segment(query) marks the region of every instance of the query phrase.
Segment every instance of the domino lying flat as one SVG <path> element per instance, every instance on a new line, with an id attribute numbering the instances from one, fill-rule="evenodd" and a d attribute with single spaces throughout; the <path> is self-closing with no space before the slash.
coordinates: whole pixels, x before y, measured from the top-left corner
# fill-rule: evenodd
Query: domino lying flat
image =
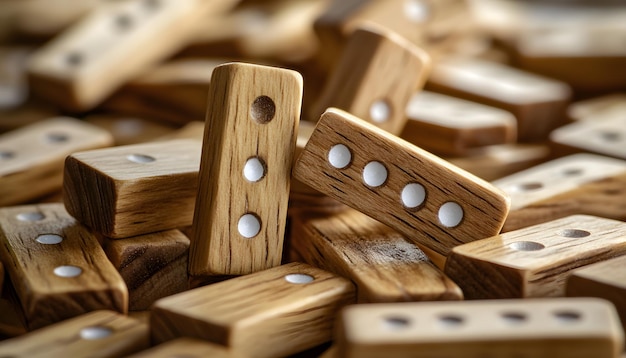
<path id="1" fill-rule="evenodd" d="M 503 234 L 455 247 L 446 261 L 445 273 L 461 287 L 466 298 L 473 299 L 539 297 L 563 296 L 565 292 L 565 283 L 572 269 L 626 254 L 626 223 L 619 221 L 583 215 L 575 215 Z"/>
<path id="2" fill-rule="evenodd" d="M 510 358 L 518 357 L 583 358 L 593 357 L 612 358 L 617 357 L 623 349 L 624 338 L 615 309 L 608 301 L 591 298 L 560 298 L 556 299 L 438 302 L 359 305 L 347 307 L 342 313 L 338 329 L 337 345 L 338 357 L 355 358 L 391 357 L 408 358 L 456 358 L 461 356 L 471 358 L 489 357 Z"/>
<path id="3" fill-rule="evenodd" d="M 189 273 L 193 275 L 230 275 L 245 274 L 280 265 L 286 221 L 292 164 L 302 99 L 302 76 L 297 72 L 278 68 L 240 63 L 232 63 L 216 67 L 213 73 L 208 96 L 208 107 L 199 178 L 199 185 L 193 223 L 193 237 L 191 241 Z"/>
<path id="4" fill-rule="evenodd" d="M 448 163 L 441 159 L 341 110 L 329 109 L 322 116 L 314 132 L 294 168 L 294 176 L 304 183 L 376 219 L 403 234 L 410 240 L 441 255 L 447 255 L 454 246 L 495 235 L 500 231 L 509 210 L 509 199 L 504 193 L 490 184 Z"/>
<path id="5" fill-rule="evenodd" d="M 74 220 L 64 209 L 62 204 L 39 205 L 8 207 L 0 209 L 0 255 L 23 308 L 29 329 L 35 329 L 97 309 L 110 309 L 126 314 L 128 307 L 128 293 L 125 283 L 102 250 L 94 234 Z"/>
<path id="6" fill-rule="evenodd" d="M 112 311 L 95 311 L 56 324 L 10 340 L 0 342 L 0 355 L 21 358 L 71 357 L 75 358 L 90 357 L 121 357 L 148 348 L 150 344 L 148 326 L 136 320 Z"/>

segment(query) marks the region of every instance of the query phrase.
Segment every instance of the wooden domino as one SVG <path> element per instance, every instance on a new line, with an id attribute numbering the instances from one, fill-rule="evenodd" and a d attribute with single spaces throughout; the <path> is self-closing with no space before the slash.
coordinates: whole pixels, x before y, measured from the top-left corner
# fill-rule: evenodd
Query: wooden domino
<path id="1" fill-rule="evenodd" d="M 508 212 L 509 198 L 502 192 L 488 183 L 446 162 L 441 159 L 341 110 L 329 109 L 322 117 L 294 169 L 294 176 L 306 184 L 356 209 L 389 226 L 423 247 L 445 256 L 453 246 L 495 235 L 500 231 Z"/>
<path id="2" fill-rule="evenodd" d="M 29 52 L 33 49 L 14 47 L 0 47 L 0 88 L 2 88 L 0 95 L 0 110 L 5 110 L 21 106 L 25 103 L 28 96 L 28 90 L 25 78 L 25 64 L 27 61 Z"/>
<path id="3" fill-rule="evenodd" d="M 406 140 L 424 149 L 437 154 L 451 156 L 468 154 L 473 148 L 516 142 L 517 124 L 513 115 L 507 111 L 452 97 L 427 91 L 422 91 L 412 96 L 406 110 L 408 120 L 400 136 Z"/>
<path id="4" fill-rule="evenodd" d="M 203 121 L 207 106 L 207 93 L 213 69 L 217 66 L 226 62 L 226 60 L 183 59 L 168 62 L 152 68 L 124 85 L 103 103 L 102 107 L 112 112 L 129 114 L 154 119 L 166 123 L 180 125 L 193 121 Z"/>
<path id="5" fill-rule="evenodd" d="M 237 358 L 228 348 L 212 343 L 203 340 L 191 338 L 178 338 L 158 345 L 150 349 L 140 352 L 128 357 L 131 358 L 170 358 L 174 357 L 197 358 L 211 357 L 214 358 Z"/>
<path id="6" fill-rule="evenodd" d="M 388 302 L 444 300 L 459 300 L 463 298 L 460 288 L 440 271 L 418 247 L 408 241 L 401 235 L 384 225 L 355 210 L 349 210 L 334 216 L 296 220 L 292 224 L 294 228 L 291 239 L 292 250 L 296 251 L 307 263 L 351 279 L 357 287 L 357 302 Z"/>
<path id="7" fill-rule="evenodd" d="M 466 298 L 473 299 L 564 296 L 565 290 L 565 282 L 572 269 L 626 254 L 626 224 L 620 221 L 584 215 L 574 215 L 495 236 L 456 247 L 452 251 L 446 262 L 445 273 L 461 287 Z"/>
<path id="8" fill-rule="evenodd" d="M 572 103 L 568 108 L 567 112 L 570 119 L 574 121 L 589 120 L 594 120 L 599 116 L 603 117 L 611 114 L 615 112 L 624 113 L 626 110 L 626 93 L 622 93 L 620 92 L 593 98 Z"/>
<path id="9" fill-rule="evenodd" d="M 100 114 L 96 115 L 91 115 L 84 118 L 85 121 L 99 127 L 109 131 L 113 137 L 116 146 L 121 146 L 141 143 L 157 139 L 174 132 L 176 127 L 138 117 L 122 115 L 106 114 Z"/>
<path id="10" fill-rule="evenodd" d="M 205 16 L 213 12 L 219 12 L 229 8 L 238 1 L 233 0 L 225 1 L 207 1 L 193 0 L 171 1 L 154 1 L 132 0 L 104 4 L 69 29 L 36 52 L 30 62 L 28 71 L 32 89 L 36 94 L 69 110 L 82 111 L 90 109 L 97 105 L 121 85 L 135 76 L 147 67 L 174 54 L 189 39 Z M 144 46 L 148 40 L 151 46 Z"/>
<path id="11" fill-rule="evenodd" d="M 437 62 L 432 71 L 425 89 L 499 108 L 513 113 L 517 119 L 519 140 L 524 142 L 545 140 L 552 129 L 556 128 L 564 123 L 566 107 L 570 100 L 571 92 L 569 86 L 565 83 L 523 71 L 501 64 L 475 59 L 456 57 L 448 57 Z"/>
<path id="12" fill-rule="evenodd" d="M 1 356 L 20 357 L 87 357 L 115 357 L 126 356 L 135 352 L 148 348 L 150 344 L 148 326 L 116 312 L 100 310 L 79 316 L 0 343 L 0 352 Z"/>
<path id="13" fill-rule="evenodd" d="M 19 298 L 30 329 L 38 328 L 97 309 L 108 309 L 126 313 L 128 308 L 128 292 L 123 280 L 104 254 L 96 237 L 81 225 L 64 210 L 60 203 L 0 208 L 0 255 Z"/>
<path id="14" fill-rule="evenodd" d="M 189 240 L 180 230 L 170 230 L 119 240 L 104 238 L 103 248 L 107 256 L 124 280 L 129 292 L 129 310 L 133 311 L 146 310 L 158 299 L 184 291 L 189 288 L 187 273 Z"/>
<path id="15" fill-rule="evenodd" d="M 528 143 L 516 144 L 509 144 L 489 146 L 476 149 L 464 156 L 444 157 L 445 160 L 487 181 L 492 181 L 513 174 L 544 162 L 549 158 L 550 150 L 549 146 L 542 144 Z"/>
<path id="16" fill-rule="evenodd" d="M 201 152 L 201 143 L 194 140 L 174 140 L 172 141 L 132 145 L 75 153 L 66 158 L 63 186 L 65 205 L 69 213 L 82 223 L 99 233 L 111 238 L 123 238 L 192 225 Z"/>
<path id="17" fill-rule="evenodd" d="M 192 139 L 202 141 L 204 136 L 204 128 L 205 124 L 204 121 L 191 121 L 184 126 L 176 130 L 162 136 L 156 139 L 157 141 L 177 139 Z"/>
<path id="18" fill-rule="evenodd" d="M 503 227 L 504 232 L 522 228 L 574 214 L 586 214 L 622 220 L 626 220 L 626 209 L 624 205 L 626 194 L 623 189 L 626 184 L 626 161 L 619 160 L 591 154 L 577 154 L 544 163 L 497 180 L 492 183 L 511 196 L 511 209 Z"/>
<path id="19" fill-rule="evenodd" d="M 405 110 L 411 96 L 423 86 L 430 71 L 430 57 L 425 52 L 398 35 L 382 28 L 368 26 L 357 29 L 350 37 L 339 63 L 330 77 L 309 117 L 315 122 L 328 107 L 336 107 L 351 113 L 392 133 L 399 134 L 407 121 Z"/>
<path id="20" fill-rule="evenodd" d="M 355 289 L 350 281 L 322 270 L 300 263 L 291 263 L 185 292 L 159 300 L 152 308 L 151 323 L 152 338 L 157 343 L 183 336 L 202 339 L 228 347 L 239 356 L 272 357 L 289 355 L 315 346 L 330 340 L 335 317 L 341 308 L 355 300 Z"/>
<path id="21" fill-rule="evenodd" d="M 84 123 L 76 119 L 65 117 L 52 118 L 0 135 L 0 206 L 5 206 L 19 204 L 35 199 L 60 189 L 62 184 L 63 162 L 66 156 L 76 151 L 105 147 L 112 144 L 112 137 L 108 132 L 89 124 Z"/>
<path id="22" fill-rule="evenodd" d="M 193 237 L 191 241 L 189 273 L 193 275 L 233 275 L 250 273 L 279 265 L 281 260 L 288 201 L 292 163 L 302 99 L 302 78 L 296 71 L 242 63 L 233 63 L 220 66 L 214 70 L 208 97 L 208 107 L 199 179 L 199 185 L 193 224 Z"/>
<path id="23" fill-rule="evenodd" d="M 347 358 L 356 357 L 363 358 L 389 356 L 418 358 L 433 357 L 449 358 L 456 357 L 552 357 L 567 358 L 600 357 L 609 358 L 618 356 L 624 345 L 624 338 L 615 309 L 608 301 L 591 298 L 555 298 L 556 299 L 509 300 L 376 304 L 349 306 L 342 312 L 336 341 L 338 356 Z"/>
<path id="24" fill-rule="evenodd" d="M 550 139 L 555 155 L 560 156 L 580 152 L 589 152 L 626 160 L 626 111 L 622 111 L 609 116 L 605 118 L 597 118 L 594 120 L 576 122 L 556 129 L 550 134 Z"/>
<path id="25" fill-rule="evenodd" d="M 609 260 L 600 262 L 573 270 L 566 283 L 566 295 L 572 297 L 597 297 L 605 299 L 613 303 L 618 311 L 623 327 L 626 327 L 626 272 L 623 267 L 626 267 L 626 256 L 622 256 Z"/>

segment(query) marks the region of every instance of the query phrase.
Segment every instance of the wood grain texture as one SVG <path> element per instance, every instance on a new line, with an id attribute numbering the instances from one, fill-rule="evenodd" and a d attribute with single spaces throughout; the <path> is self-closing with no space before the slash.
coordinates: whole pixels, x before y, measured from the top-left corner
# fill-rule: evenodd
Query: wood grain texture
<path id="1" fill-rule="evenodd" d="M 620 220 L 626 220 L 626 161 L 619 160 L 591 154 L 577 154 L 544 163 L 492 182 L 511 196 L 511 210 L 503 228 L 503 233 L 571 215 L 582 214 L 598 216 Z"/>
<path id="2" fill-rule="evenodd" d="M 405 110 L 411 96 L 423 86 L 430 71 L 430 56 L 397 34 L 383 28 L 369 26 L 358 29 L 351 35 L 339 62 L 330 77 L 316 104 L 309 115 L 310 120 L 315 121 L 329 107 L 339 108 L 370 122 L 393 134 L 399 134 L 407 121 Z M 384 113 L 376 114 L 378 105 Z"/>
<path id="3" fill-rule="evenodd" d="M 485 180 L 490 181 L 504 177 L 529 168 L 544 162 L 548 159 L 550 153 L 550 149 L 547 145 L 541 144 L 505 144 L 478 148 L 465 156 L 457 157 L 442 157 L 447 161 Z"/>
<path id="4" fill-rule="evenodd" d="M 133 237 L 119 240 L 104 239 L 103 248 L 107 256 L 124 280 L 128 288 L 129 294 L 129 311 L 147 310 L 158 299 L 184 291 L 189 288 L 187 275 L 189 240 L 180 230 L 169 230 L 161 232 Z"/>
<path id="5" fill-rule="evenodd" d="M 511 112 L 517 118 L 518 132 L 518 140 L 525 142 L 535 142 L 545 140 L 552 129 L 564 124 L 566 107 L 570 100 L 571 90 L 567 84 L 520 70 L 501 64 L 475 59 L 456 57 L 443 58 L 434 66 L 425 89 L 502 109 Z"/>
<path id="6" fill-rule="evenodd" d="M 582 152 L 589 152 L 626 160 L 626 110 L 603 117 L 598 116 L 593 120 L 581 121 L 574 123 L 555 129 L 550 135 L 551 145 L 556 156 L 560 156 Z"/>
<path id="7" fill-rule="evenodd" d="M 63 162 L 66 156 L 76 151 L 105 147 L 112 145 L 113 139 L 109 133 L 94 126 L 69 117 L 55 117 L 0 135 L 0 206 L 20 204 L 59 190 L 62 185 Z"/>
<path id="8" fill-rule="evenodd" d="M 43 328 L 20 337 L 14 338 L 0 343 L 0 355 L 14 357 L 84 357 L 121 357 L 148 348 L 150 344 L 149 339 L 149 330 L 148 326 L 137 321 L 112 311 L 94 311 L 48 327 Z M 94 330 L 101 332 L 105 335 L 101 338 L 92 338 Z"/>
<path id="9" fill-rule="evenodd" d="M 388 356 L 413 358 L 430 357 L 452 358 L 461 356 L 470 358 L 487 357 L 526 357 L 530 358 L 551 357 L 567 358 L 602 357 L 618 357 L 624 345 L 624 338 L 615 309 L 607 301 L 591 298 L 559 298 L 554 299 L 440 302 L 354 305 L 343 310 L 338 327 L 338 337 L 336 341 L 339 356 L 348 358 L 355 357 L 364 358 Z"/>
<path id="10" fill-rule="evenodd" d="M 105 115 L 91 115 L 84 118 L 85 122 L 87 122 L 104 129 L 111 133 L 113 137 L 116 146 L 131 145 L 153 140 L 164 136 L 175 131 L 176 127 L 149 120 L 139 117 L 135 117 L 126 115 L 104 114 Z"/>
<path id="11" fill-rule="evenodd" d="M 62 204 L 44 204 L 37 205 L 0 208 L 0 255 L 17 293 L 26 317 L 29 329 L 35 329 L 94 310 L 109 309 L 125 313 L 128 309 L 128 292 L 123 280 L 108 260 L 94 235 L 70 216 L 64 209 Z M 69 269 L 66 276 L 62 275 L 66 267 L 75 267 Z"/>
<path id="12" fill-rule="evenodd" d="M 157 3 L 148 3 L 138 0 L 130 1 L 108 3 L 100 7 L 35 53 L 29 65 L 29 74 L 32 90 L 37 94 L 69 110 L 82 111 L 90 109 L 97 105 L 116 89 L 148 67 L 174 54 L 186 43 L 207 14 L 227 10 L 239 1 L 213 1 L 188 0 L 180 1 L 161 1 Z M 152 46 L 143 46 L 147 40 Z"/>
<path id="13" fill-rule="evenodd" d="M 170 358 L 174 357 L 197 358 L 211 357 L 214 358 L 237 358 L 228 348 L 212 343 L 203 340 L 191 338 L 179 338 L 163 343 L 144 351 L 129 356 L 129 358 Z"/>
<path id="14" fill-rule="evenodd" d="M 509 198 L 495 187 L 427 152 L 341 110 L 329 109 L 321 118 L 314 133 L 294 168 L 294 176 L 306 184 L 388 225 L 419 245 L 442 255 L 447 255 L 451 248 L 457 245 L 497 234 L 502 226 L 508 212 Z M 384 182 L 378 187 L 373 187 L 365 183 L 363 177 L 364 168 L 372 161 L 377 161 L 384 166 L 388 175 Z M 425 194 L 420 205 L 409 209 L 401 199 L 401 193 L 407 184 L 414 183 L 423 187 Z M 328 162 L 329 150 L 337 144 L 345 145 L 351 153 L 350 162 L 342 169 L 338 169 Z M 461 209 L 460 222 L 441 220 L 448 212 L 444 205 L 448 207 L 458 205 Z"/>
<path id="15" fill-rule="evenodd" d="M 189 273 L 193 275 L 232 275 L 249 273 L 280 265 L 290 186 L 291 171 L 302 98 L 302 77 L 294 71 L 271 67 L 239 63 L 218 66 L 214 71 L 208 97 L 208 108 L 200 169 L 199 186 L 193 223 L 194 236 L 191 241 Z M 260 165 L 258 180 L 252 181 L 244 176 L 244 167 L 249 160 L 256 160 Z M 240 222 L 247 218 L 259 224 L 258 230 L 251 229 L 246 235 L 242 234 Z"/>
<path id="16" fill-rule="evenodd" d="M 407 106 L 406 113 L 408 120 L 399 136 L 421 148 L 439 155 L 468 155 L 473 148 L 508 143 L 512 143 L 516 141 L 517 124 L 514 117 L 511 113 L 495 108 L 427 91 L 422 91 L 412 96 Z"/>
<path id="17" fill-rule="evenodd" d="M 319 218 L 302 218 L 294 220 L 291 241 L 292 250 L 295 250 L 306 263 L 335 273 L 352 280 L 357 287 L 357 302 L 389 302 L 412 301 L 459 300 L 463 298 L 460 288 L 440 271 L 418 247 L 408 241 L 401 235 L 384 225 L 355 210 L 351 209 L 337 215 Z"/>
<path id="18" fill-rule="evenodd" d="M 265 357 L 284 356 L 305 350 L 330 340 L 334 321 L 341 307 L 353 302 L 355 298 L 354 286 L 347 280 L 313 267 L 300 263 L 293 263 L 192 290 L 157 301 L 152 309 L 151 324 L 153 341 L 161 342 L 183 336 L 203 339 L 229 347 L 237 354 L 253 357 Z M 294 274 L 311 276 L 314 281 L 299 284 L 288 282 L 287 278 Z"/>
<path id="19" fill-rule="evenodd" d="M 192 223 L 196 194 L 201 151 L 201 142 L 193 140 L 175 140 L 167 142 L 148 143 L 75 153 L 66 158 L 63 187 L 66 210 L 79 221 L 97 232 L 112 238 L 124 238 L 187 226 Z"/>
<path id="20" fill-rule="evenodd" d="M 229 61 L 217 59 L 181 59 L 167 62 L 154 67 L 126 84 L 118 90 L 102 104 L 103 108 L 110 111 L 141 116 L 173 124 L 185 124 L 191 121 L 203 121 L 207 107 L 207 94 L 213 69 L 217 66 Z"/>
<path id="21" fill-rule="evenodd" d="M 467 299 L 539 297 L 563 296 L 565 292 L 565 282 L 573 269 L 626 254 L 626 226 L 625 222 L 583 215 L 575 215 L 507 233 L 455 247 L 446 261 L 445 273 L 459 285 Z"/>
<path id="22" fill-rule="evenodd" d="M 597 297 L 605 299 L 613 303 L 616 308 L 622 322 L 622 326 L 626 328 L 626 269 L 626 256 L 621 256 L 613 259 L 592 264 L 572 271 L 566 283 L 566 295 L 570 297 Z"/>

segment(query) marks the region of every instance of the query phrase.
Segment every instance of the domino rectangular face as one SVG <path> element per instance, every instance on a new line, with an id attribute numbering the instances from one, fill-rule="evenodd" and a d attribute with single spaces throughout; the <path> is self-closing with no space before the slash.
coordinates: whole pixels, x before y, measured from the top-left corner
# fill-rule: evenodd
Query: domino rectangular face
<path id="1" fill-rule="evenodd" d="M 486 357 L 555 357 L 562 358 L 605 357 L 617 357 L 623 348 L 624 339 L 615 310 L 607 301 L 590 298 L 557 298 L 553 299 L 442 302 L 357 305 L 348 307 L 342 312 L 337 345 L 339 356 L 364 358 L 385 356 L 418 358 L 434 357 L 449 358 L 462 356 L 471 358 Z"/>
<path id="2" fill-rule="evenodd" d="M 584 151 L 626 160 L 626 110 L 619 113 L 615 113 L 603 118 L 597 118 L 593 120 L 576 122 L 559 128 L 553 131 L 550 135 L 550 140 L 556 154 L 563 155 Z"/>
<path id="3" fill-rule="evenodd" d="M 503 234 L 456 247 L 452 251 L 446 262 L 445 273 L 459 285 L 468 299 L 564 296 L 565 282 L 572 269 L 626 254 L 626 223 L 619 221 L 583 215 L 575 215 Z"/>
<path id="4" fill-rule="evenodd" d="M 192 224 L 201 152 L 201 142 L 194 140 L 175 140 L 165 142 L 130 145 L 71 154 L 66 160 L 63 186 L 65 205 L 68 212 L 82 223 L 105 236 L 113 238 L 123 238 L 188 226 Z"/>
<path id="5" fill-rule="evenodd" d="M 93 108 L 121 85 L 144 70 L 148 66 L 175 53 L 194 31 L 207 14 L 232 6 L 237 1 L 212 1 L 208 2 L 196 0 L 166 1 L 145 1 L 136 0 L 107 4 L 99 7 L 80 22 L 49 43 L 34 55 L 29 67 L 30 82 L 34 92 L 70 110 L 81 111 Z M 150 42 L 151 46 L 145 46 L 146 41 Z"/>
<path id="6" fill-rule="evenodd" d="M 576 102 L 571 104 L 568 108 L 568 117 L 574 121 L 585 120 L 593 120 L 599 116 L 603 117 L 612 115 L 614 113 L 624 113 L 626 110 L 626 93 L 616 93 L 614 94 L 606 95 Z"/>
<path id="7" fill-rule="evenodd" d="M 513 113 L 517 119 L 518 129 L 518 137 L 520 141 L 537 141 L 544 140 L 552 129 L 564 123 L 565 107 L 570 100 L 571 90 L 565 83 L 515 69 L 511 67 L 491 62 L 474 59 L 452 57 L 440 60 L 434 67 L 426 88 L 433 91 L 499 108 Z"/>
<path id="8" fill-rule="evenodd" d="M 38 328 L 97 309 L 110 309 L 125 313 L 128 306 L 128 292 L 123 280 L 108 260 L 94 235 L 76 221 L 66 212 L 61 203 L 40 205 L 9 207 L 0 209 L 0 254 L 19 298 L 30 329 Z"/>
<path id="9" fill-rule="evenodd" d="M 376 27 L 364 27 L 354 31 L 350 37 L 339 63 L 329 79 L 310 117 L 315 121 L 328 107 L 336 107 L 349 112 L 394 134 L 399 134 L 407 121 L 405 109 L 411 95 L 422 87 L 430 71 L 430 56 L 395 33 Z"/>
<path id="10" fill-rule="evenodd" d="M 113 145 L 113 139 L 109 133 L 77 119 L 62 117 L 49 119 L 0 135 L 0 206 L 5 206 L 17 204 L 32 200 L 60 189 L 62 185 L 63 162 L 66 156 L 76 151 L 85 150 Z"/>
<path id="11" fill-rule="evenodd" d="M 378 220 L 403 234 L 409 239 L 441 255 L 446 255 L 453 246 L 498 234 L 508 212 L 509 201 L 507 196 L 491 185 L 425 151 L 347 113 L 336 109 L 329 109 L 319 121 L 316 129 L 300 157 L 294 170 L 294 176 L 306 184 Z"/>
<path id="12" fill-rule="evenodd" d="M 37 358 L 62 356 L 73 357 L 91 357 L 95 355 L 103 357 L 125 356 L 149 347 L 149 327 L 136 320 L 111 311 L 95 311 L 65 321 L 10 340 L 0 342 L 0 355 L 15 357 L 32 357 Z"/>
<path id="13" fill-rule="evenodd" d="M 408 120 L 400 136 L 410 142 L 426 150 L 444 155 L 460 155 L 467 154 L 473 148 L 515 142 L 516 138 L 517 125 L 514 116 L 510 113 L 499 109 L 460 99 L 427 91 L 423 91 L 412 96 L 406 111 Z"/>
<path id="14" fill-rule="evenodd" d="M 228 348 L 205 341 L 197 339 L 187 338 L 179 338 L 174 340 L 164 343 L 145 351 L 129 356 L 129 358 L 170 358 L 180 356 L 188 358 L 202 358 L 206 357 L 219 358 L 233 358 L 235 357 Z"/>
<path id="15" fill-rule="evenodd" d="M 294 231 L 291 242 L 292 248 L 308 263 L 351 279 L 357 285 L 358 302 L 389 302 L 408 301 L 457 300 L 462 299 L 462 293 L 456 284 L 443 274 L 418 247 L 409 242 L 401 235 L 384 225 L 355 210 L 348 211 L 328 217 L 295 220 L 292 224 Z"/>
<path id="16" fill-rule="evenodd" d="M 330 340 L 334 320 L 341 307 L 354 301 L 354 287 L 348 280 L 302 263 L 292 263 L 192 290 L 159 300 L 152 308 L 151 323 L 152 337 L 157 343 L 183 336 L 202 339 L 229 347 L 239 356 L 272 357 L 289 355 L 315 346 Z"/>
<path id="17" fill-rule="evenodd" d="M 511 209 L 502 231 L 510 231 L 575 214 L 586 214 L 622 220 L 626 220 L 626 212 L 623 204 L 626 199 L 626 194 L 622 189 L 626 184 L 626 161 L 589 154 L 577 154 L 544 163 L 492 182 L 498 187 L 511 196 Z"/>
<path id="18" fill-rule="evenodd" d="M 129 294 L 129 310 L 133 311 L 142 310 L 147 310 L 157 299 L 188 290 L 188 279 L 187 275 L 189 240 L 180 230 L 168 230 L 161 232 L 133 237 L 121 240 L 104 239 L 103 248 L 107 256 L 113 265 L 120 273 L 128 288 Z"/>
<path id="19" fill-rule="evenodd" d="M 233 63 L 217 67 L 214 71 L 208 97 L 208 108 L 200 172 L 199 186 L 193 223 L 194 236 L 190 250 L 190 275 L 233 275 L 250 273 L 279 265 L 281 260 L 293 157 L 302 98 L 302 77 L 296 72 L 277 68 L 239 63 Z"/>
<path id="20" fill-rule="evenodd" d="M 605 299 L 613 303 L 618 311 L 623 327 L 626 327 L 626 269 L 626 256 L 621 256 L 610 260 L 600 262 L 574 270 L 567 280 L 566 291 L 566 295 L 572 297 L 597 297 Z"/>

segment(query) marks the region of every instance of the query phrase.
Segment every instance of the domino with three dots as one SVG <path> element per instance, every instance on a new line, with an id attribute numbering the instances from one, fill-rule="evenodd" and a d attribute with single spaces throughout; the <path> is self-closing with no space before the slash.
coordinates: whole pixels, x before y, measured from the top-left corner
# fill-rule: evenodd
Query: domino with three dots
<path id="1" fill-rule="evenodd" d="M 447 255 L 454 246 L 495 235 L 500 231 L 509 209 L 509 199 L 504 193 L 490 184 L 455 166 L 356 117 L 337 109 L 329 109 L 321 118 L 314 132 L 302 153 L 294 169 L 294 176 L 304 183 L 388 225 L 416 243 L 441 255 Z"/>
<path id="2" fill-rule="evenodd" d="M 286 221 L 292 164 L 301 107 L 303 82 L 301 75 L 294 71 L 264 66 L 240 63 L 233 63 L 219 66 L 214 70 L 208 96 L 208 107 L 199 178 L 199 185 L 193 223 L 193 237 L 191 241 L 189 271 L 190 275 L 231 275 L 246 274 L 280 265 Z"/>

